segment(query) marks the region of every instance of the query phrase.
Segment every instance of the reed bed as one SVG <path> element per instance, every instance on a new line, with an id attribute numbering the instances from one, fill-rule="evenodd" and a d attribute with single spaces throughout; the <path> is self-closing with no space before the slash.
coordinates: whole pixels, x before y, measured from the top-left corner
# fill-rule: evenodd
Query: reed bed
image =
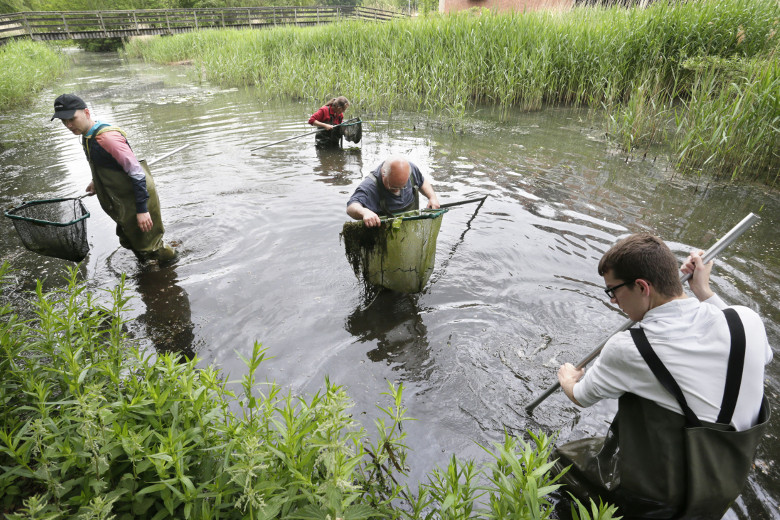
<path id="1" fill-rule="evenodd" d="M 672 105 L 685 101 L 694 112 L 695 89 L 702 83 L 701 73 L 682 66 L 691 59 L 709 57 L 732 60 L 767 59 L 779 45 L 777 33 L 780 7 L 775 0 L 695 0 L 681 3 L 659 1 L 646 8 L 576 8 L 570 11 L 497 14 L 484 11 L 400 20 L 384 23 L 348 22 L 311 28 L 281 27 L 263 31 L 209 31 L 132 43 L 125 48 L 130 55 L 162 62 L 192 59 L 204 78 L 227 85 L 258 85 L 262 96 L 274 96 L 319 102 L 336 94 L 346 94 L 357 108 L 388 111 L 400 108 L 463 116 L 471 109 L 486 104 L 535 110 L 547 105 L 572 104 L 609 108 L 620 140 L 638 143 L 661 134 L 652 132 L 634 136 L 632 126 L 666 125 L 654 116 L 668 116 Z M 691 154 L 710 153 L 688 145 L 683 163 L 697 168 Z M 759 121 L 766 128 L 759 134 L 770 140 L 778 131 L 766 126 L 772 119 Z M 721 173 L 732 175 L 731 160 L 724 160 Z M 633 102 L 642 113 L 620 112 Z M 751 89 L 752 95 L 763 93 L 758 87 Z"/>
<path id="2" fill-rule="evenodd" d="M 679 157 L 679 164 L 682 168 L 699 172 L 710 169 L 729 175 L 732 179 L 743 177 L 762 180 L 774 187 L 780 178 L 780 63 L 775 59 L 752 62 L 743 75 L 721 86 L 719 70 L 708 70 L 701 76 L 692 90 L 690 99 L 677 117 L 677 128 L 674 139 Z"/>
<path id="3" fill-rule="evenodd" d="M 49 84 L 66 70 L 67 64 L 67 58 L 55 49 L 42 43 L 23 40 L 19 40 L 0 46 L 0 94 L 0 111 L 17 104 L 29 102 L 40 89 Z"/>

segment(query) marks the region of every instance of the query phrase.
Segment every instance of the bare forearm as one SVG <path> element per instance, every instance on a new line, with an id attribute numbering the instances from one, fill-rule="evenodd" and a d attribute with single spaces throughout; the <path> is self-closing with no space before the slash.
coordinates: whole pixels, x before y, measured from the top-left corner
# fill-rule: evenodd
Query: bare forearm
<path id="1" fill-rule="evenodd" d="M 353 203 L 348 206 L 346 211 L 348 215 L 352 218 L 356 220 L 362 220 L 364 214 L 366 210 L 362 205 L 357 203 Z"/>
<path id="2" fill-rule="evenodd" d="M 574 387 L 579 380 L 584 374 L 584 369 L 578 369 L 570 363 L 566 363 L 559 368 L 558 377 L 561 387 L 569 399 L 578 406 L 582 406 L 577 400 L 574 395 Z"/>
<path id="3" fill-rule="evenodd" d="M 420 190 L 423 194 L 429 201 L 428 207 L 435 209 L 439 208 L 440 204 L 437 196 L 431 184 L 428 180 L 425 180 L 421 186 Z"/>
<path id="4" fill-rule="evenodd" d="M 357 202 L 354 202 L 347 207 L 347 214 L 355 220 L 362 220 L 367 227 L 375 227 L 381 225 L 381 219 L 376 213 Z"/>

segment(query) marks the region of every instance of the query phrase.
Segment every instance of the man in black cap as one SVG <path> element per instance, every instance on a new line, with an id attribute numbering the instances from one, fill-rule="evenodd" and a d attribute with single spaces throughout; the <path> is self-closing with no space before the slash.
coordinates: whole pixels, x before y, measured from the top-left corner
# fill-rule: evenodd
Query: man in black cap
<path id="1" fill-rule="evenodd" d="M 127 140 L 125 132 L 119 128 L 93 119 L 84 101 L 74 94 L 63 94 L 54 101 L 55 112 L 51 119 L 61 119 L 65 127 L 76 135 L 81 135 L 83 147 L 92 171 L 92 181 L 85 191 L 91 194 L 96 194 L 103 210 L 117 223 L 116 233 L 122 246 L 132 250 L 140 261 L 153 260 L 163 263 L 175 260 L 176 251 L 163 241 L 164 229 L 160 213 L 160 206 L 153 179 L 145 161 L 138 161 Z"/>

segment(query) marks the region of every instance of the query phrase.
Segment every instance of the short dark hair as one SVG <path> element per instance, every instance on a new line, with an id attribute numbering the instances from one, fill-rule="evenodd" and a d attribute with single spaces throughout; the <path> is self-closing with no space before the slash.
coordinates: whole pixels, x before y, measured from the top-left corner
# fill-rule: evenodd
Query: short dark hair
<path id="1" fill-rule="evenodd" d="M 636 280 L 640 278 L 650 282 L 659 293 L 669 297 L 678 296 L 684 292 L 679 276 L 677 259 L 665 243 L 659 238 L 648 233 L 636 233 L 620 240 L 603 255 L 598 265 L 598 273 L 602 276 L 611 271 L 615 278 L 624 281 Z"/>

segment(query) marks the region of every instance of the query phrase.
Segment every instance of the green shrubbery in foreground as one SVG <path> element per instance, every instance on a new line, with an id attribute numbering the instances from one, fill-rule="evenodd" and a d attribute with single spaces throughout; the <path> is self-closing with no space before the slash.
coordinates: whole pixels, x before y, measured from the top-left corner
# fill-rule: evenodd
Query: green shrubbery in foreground
<path id="1" fill-rule="evenodd" d="M 13 105 L 28 102 L 34 97 L 35 93 L 45 86 L 49 85 L 66 70 L 67 60 L 59 51 L 42 43 L 25 40 L 17 40 L 0 46 L 0 102 L 0 110 L 6 109 Z"/>
<path id="2" fill-rule="evenodd" d="M 0 308 L 0 512 L 10 519 L 242 518 L 332 519 L 405 518 L 415 519 L 518 518 L 546 519 L 552 514 L 548 495 L 560 486 L 550 474 L 551 439 L 543 433 L 530 436 L 530 442 L 508 436 L 490 452 L 496 461 L 481 468 L 453 457 L 445 469 L 435 469 L 415 493 L 399 482 L 406 473 L 406 449 L 401 425 L 408 419 L 401 404 L 402 388 L 390 385 L 373 441 L 348 413 L 350 402 L 343 388 L 326 381 L 324 389 L 308 399 L 284 395 L 275 383 L 258 384 L 254 375 L 265 354 L 258 343 L 246 363 L 249 372 L 240 380 L 241 395 L 234 395 L 218 371 L 172 355 L 143 352 L 125 336 L 121 314 L 127 302 L 121 286 L 110 292 L 112 307 L 102 306 L 77 280 L 77 270 L 71 270 L 67 288 L 44 294 L 40 282 L 30 302 L 33 318 L 25 321 L 6 302 Z M 614 508 L 591 505 L 590 513 L 580 506 L 581 518 L 611 519 Z M 0 277 L 6 285 L 9 281 L 7 264 L 0 267 Z"/>
<path id="3" fill-rule="evenodd" d="M 645 146 L 651 139 L 671 141 L 676 147 L 683 168 L 774 183 L 780 170 L 780 110 L 778 64 L 780 5 L 776 0 L 697 0 L 677 2 L 661 0 L 643 8 L 578 8 L 564 12 L 538 12 L 507 14 L 473 13 L 392 21 L 384 24 L 353 22 L 310 28 L 278 28 L 261 31 L 206 31 L 130 43 L 126 48 L 129 54 L 164 63 L 192 59 L 208 80 L 228 85 L 259 85 L 263 95 L 309 100 L 314 104 L 339 94 L 347 95 L 357 108 L 390 111 L 395 107 L 461 115 L 484 104 L 535 109 L 551 104 L 577 104 L 607 108 L 613 119 L 612 131 L 627 149 Z M 707 88 L 723 71 L 717 67 L 690 67 L 690 60 L 744 62 L 743 73 Z"/>

